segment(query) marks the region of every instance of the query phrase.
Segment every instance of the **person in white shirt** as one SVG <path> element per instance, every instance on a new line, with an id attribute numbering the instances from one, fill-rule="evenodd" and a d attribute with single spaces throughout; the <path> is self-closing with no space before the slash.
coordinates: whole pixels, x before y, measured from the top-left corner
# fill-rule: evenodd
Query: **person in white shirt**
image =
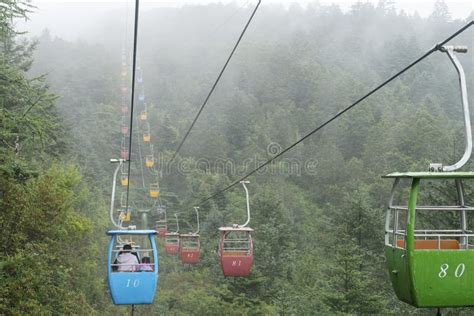
<path id="1" fill-rule="evenodd" d="M 123 249 L 119 254 L 116 259 L 114 263 L 114 264 L 118 264 L 117 269 L 116 271 L 121 272 L 134 272 L 137 270 L 139 262 L 138 261 L 137 256 L 131 253 L 132 247 L 130 244 L 125 244 L 122 249 Z"/>

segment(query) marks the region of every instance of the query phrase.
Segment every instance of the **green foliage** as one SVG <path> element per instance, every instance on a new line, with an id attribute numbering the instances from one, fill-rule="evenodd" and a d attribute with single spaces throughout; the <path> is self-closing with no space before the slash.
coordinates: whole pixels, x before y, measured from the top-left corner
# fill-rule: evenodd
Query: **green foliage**
<path id="1" fill-rule="evenodd" d="M 64 134 L 54 103 L 56 96 L 49 92 L 43 76 L 32 78 L 26 72 L 31 66 L 34 43 L 18 40 L 19 33 L 13 29 L 13 18 L 25 18 L 31 6 L 26 1 L 0 1 L 0 207 L 1 211 L 0 226 L 2 233 L 0 237 L 0 278 L 2 285 L 0 292 L 0 314 L 9 315 L 34 314 L 39 315 L 66 314 L 94 314 L 103 309 L 104 290 L 102 272 L 98 265 L 99 245 L 104 238 L 96 238 L 101 216 L 93 223 L 89 216 L 93 214 L 90 210 L 103 208 L 92 200 L 93 195 L 84 184 L 76 167 L 59 162 L 68 149 L 64 141 Z"/>
<path id="2" fill-rule="evenodd" d="M 0 220 L 0 227 L 3 233 L 0 239 L 2 259 L 0 263 L 0 275 L 2 280 L 0 312 L 16 314 L 29 313 L 37 314 L 74 313 L 78 305 L 82 306 L 85 313 L 93 313 L 93 308 L 87 300 L 92 291 L 101 296 L 101 284 L 94 279 L 98 274 L 89 272 L 98 270 L 97 262 L 93 259 L 98 253 L 90 236 L 93 232 L 91 220 L 84 216 L 80 206 L 90 198 L 86 191 L 81 194 L 80 183 L 81 179 L 76 170 L 70 167 L 66 168 L 54 164 L 49 170 L 39 176 L 20 183 L 10 182 L 6 187 L 2 187 L 3 196 L 1 200 L 2 216 Z M 92 282 L 87 287 L 83 286 L 88 282 Z"/>
<path id="3" fill-rule="evenodd" d="M 337 312 L 353 314 L 370 314 L 388 312 L 384 309 L 387 304 L 386 300 L 377 287 L 373 276 L 377 274 L 377 270 L 384 268 L 383 262 L 378 254 L 379 242 L 383 237 L 378 227 L 382 227 L 383 223 L 376 211 L 370 208 L 368 198 L 368 192 L 362 188 L 347 195 L 341 205 L 347 205 L 347 208 L 337 209 L 332 209 L 329 220 L 334 225 L 329 225 L 329 233 L 337 238 L 327 245 L 327 251 L 332 254 L 334 265 L 326 266 L 330 291 L 324 293 L 325 301 L 333 312 Z"/>

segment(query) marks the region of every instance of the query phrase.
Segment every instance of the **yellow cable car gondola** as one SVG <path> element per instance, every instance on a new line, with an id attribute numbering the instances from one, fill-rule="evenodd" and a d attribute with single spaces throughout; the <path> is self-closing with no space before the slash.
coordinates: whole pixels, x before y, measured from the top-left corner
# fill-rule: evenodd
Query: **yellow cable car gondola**
<path id="1" fill-rule="evenodd" d="M 143 140 L 145 143 L 149 143 L 151 139 L 151 137 L 150 133 L 147 132 L 143 134 Z"/>
<path id="2" fill-rule="evenodd" d="M 121 172 L 120 181 L 121 185 L 125 187 L 128 186 L 129 182 L 128 173 L 126 169 L 125 170 L 123 163 L 120 168 L 121 168 Z"/>
<path id="3" fill-rule="evenodd" d="M 127 174 L 123 174 L 121 177 L 121 185 L 124 186 L 128 186 L 129 180 L 128 181 L 128 176 Z"/>
<path id="4" fill-rule="evenodd" d="M 131 218 L 131 212 L 122 211 L 119 218 L 122 222 L 130 222 Z"/>
<path id="5" fill-rule="evenodd" d="M 149 193 L 151 198 L 158 198 L 159 192 L 159 187 L 158 183 L 152 183 L 151 185 L 150 183 L 150 188 Z"/>
<path id="6" fill-rule="evenodd" d="M 154 164 L 154 156 L 152 155 L 147 155 L 145 161 L 145 166 L 149 168 L 152 168 Z"/>
<path id="7" fill-rule="evenodd" d="M 142 121 L 146 121 L 147 119 L 147 111 L 145 110 L 141 112 L 139 116 L 139 119 Z"/>
<path id="8" fill-rule="evenodd" d="M 143 134 L 143 140 L 145 143 L 149 143 L 151 139 L 150 123 L 146 122 Z"/>

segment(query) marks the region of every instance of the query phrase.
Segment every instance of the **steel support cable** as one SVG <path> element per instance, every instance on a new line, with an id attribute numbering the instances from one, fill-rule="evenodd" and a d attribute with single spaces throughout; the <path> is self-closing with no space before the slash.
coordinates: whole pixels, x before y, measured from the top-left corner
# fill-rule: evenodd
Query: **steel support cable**
<path id="1" fill-rule="evenodd" d="M 211 33 L 211 35 L 215 33 L 229 22 L 233 17 L 238 14 L 240 10 L 247 6 L 248 3 L 249 5 L 250 0 L 247 0 L 242 6 L 238 7 L 237 8 L 229 17 L 224 20 L 224 22 L 216 26 Z"/>
<path id="2" fill-rule="evenodd" d="M 137 123 L 137 143 L 139 156 L 141 176 L 142 180 L 142 185 L 143 189 L 146 189 L 144 175 L 144 169 L 143 158 L 140 142 L 140 135 L 141 129 L 140 131 L 140 127 Z"/>
<path id="3" fill-rule="evenodd" d="M 474 24 L 474 20 L 473 20 L 461 28 L 444 40 L 436 45 L 420 57 L 414 61 L 397 73 L 376 87 L 347 107 L 340 111 L 335 115 L 311 131 L 294 143 L 284 149 L 279 153 L 266 161 L 239 179 L 233 182 L 223 189 L 200 201 L 194 205 L 201 206 L 206 202 L 223 193 L 255 173 L 275 160 L 323 128 L 338 118 L 342 115 L 356 106 L 379 90 L 386 85 L 404 73 L 436 51 L 440 50 L 442 46 L 463 32 Z"/>
<path id="4" fill-rule="evenodd" d="M 131 162 L 132 146 L 133 124 L 134 101 L 135 97 L 135 87 L 136 67 L 137 51 L 138 31 L 139 9 L 139 0 L 135 0 L 135 6 L 134 29 L 133 52 L 132 59 L 133 57 L 132 64 L 132 72 L 131 95 L 130 121 L 129 134 L 130 132 L 129 141 L 128 166 L 128 177 L 129 185 L 127 186 L 126 197 L 126 209 L 128 213 L 129 203 L 130 181 Z"/>
<path id="5" fill-rule="evenodd" d="M 219 74 L 211 89 L 208 94 L 200 108 L 198 112 L 177 148 L 169 162 L 170 163 L 173 161 L 179 152 L 190 133 L 196 122 L 201 114 L 207 103 L 214 91 L 216 87 L 227 67 L 234 54 L 244 35 L 254 16 L 260 5 L 261 1 L 262 0 L 258 0 L 258 2 L 253 11 L 250 17 L 242 31 L 238 39 Z"/>

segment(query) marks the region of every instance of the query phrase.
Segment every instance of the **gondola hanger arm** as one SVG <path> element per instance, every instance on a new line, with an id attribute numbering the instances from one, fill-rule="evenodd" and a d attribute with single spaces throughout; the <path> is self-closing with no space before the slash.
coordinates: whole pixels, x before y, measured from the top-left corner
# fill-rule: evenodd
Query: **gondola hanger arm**
<path id="1" fill-rule="evenodd" d="M 472 153 L 472 136 L 470 116 L 466 80 L 464 70 L 460 62 L 455 53 L 467 53 L 468 51 L 467 46 L 439 46 L 439 51 L 446 53 L 457 71 L 460 89 L 461 91 L 461 97 L 463 110 L 465 134 L 465 148 L 463 156 L 461 157 L 459 161 L 451 165 L 444 165 L 441 163 L 434 163 L 430 164 L 429 169 L 431 171 L 436 171 L 449 172 L 458 170 L 468 162 Z"/>

